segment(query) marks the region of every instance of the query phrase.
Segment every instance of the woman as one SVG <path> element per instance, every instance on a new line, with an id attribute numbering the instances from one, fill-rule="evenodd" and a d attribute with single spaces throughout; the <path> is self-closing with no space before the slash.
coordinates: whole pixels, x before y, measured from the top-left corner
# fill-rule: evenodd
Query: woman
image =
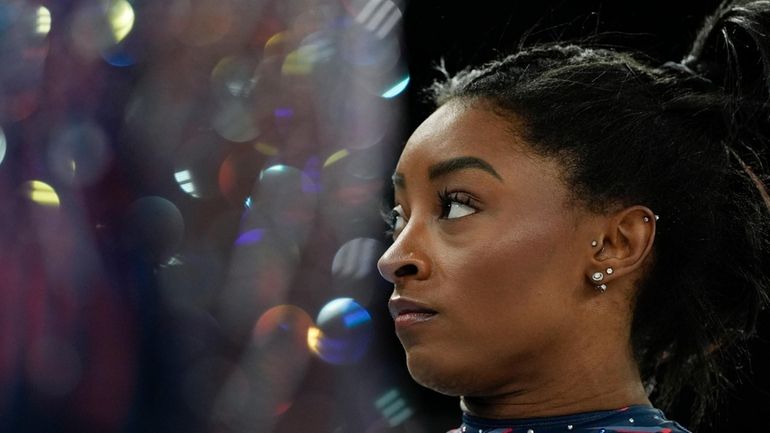
<path id="1" fill-rule="evenodd" d="M 395 286 L 389 305 L 414 380 L 443 394 L 461 396 L 464 432 L 686 432 L 682 426 L 666 419 L 663 413 L 686 387 L 695 393 L 691 422 L 694 426 L 718 401 L 718 390 L 727 384 L 723 373 L 737 362 L 745 341 L 754 334 L 757 315 L 768 302 L 770 258 L 770 199 L 763 181 L 762 162 L 767 163 L 768 90 L 770 51 L 770 2 L 725 5 L 707 22 L 684 61 L 660 65 L 632 54 L 606 49 L 556 44 L 535 46 L 477 69 L 466 70 L 432 87 L 439 108 L 417 128 L 405 146 L 394 175 L 395 201 L 390 217 L 395 241 L 378 262 L 381 274 Z"/>

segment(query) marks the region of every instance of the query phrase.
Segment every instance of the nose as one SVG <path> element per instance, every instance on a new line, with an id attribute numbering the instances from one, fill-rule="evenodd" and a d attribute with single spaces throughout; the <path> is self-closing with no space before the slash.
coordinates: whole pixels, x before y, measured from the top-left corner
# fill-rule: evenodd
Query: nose
<path id="1" fill-rule="evenodd" d="M 430 273 L 430 262 L 426 253 L 423 248 L 417 248 L 416 245 L 425 243 L 413 242 L 413 238 L 408 236 L 407 230 L 405 229 L 379 259 L 377 265 L 379 272 L 385 279 L 394 284 L 407 279 L 426 279 Z"/>

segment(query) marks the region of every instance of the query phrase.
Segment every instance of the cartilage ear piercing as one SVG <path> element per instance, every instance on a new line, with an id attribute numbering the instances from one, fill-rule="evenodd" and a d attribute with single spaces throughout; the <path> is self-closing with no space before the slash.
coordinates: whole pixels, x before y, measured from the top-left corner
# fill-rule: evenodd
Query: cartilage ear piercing
<path id="1" fill-rule="evenodd" d="M 605 284 L 602 284 L 595 286 L 597 290 L 598 290 L 603 293 L 606 291 L 607 287 L 607 285 Z"/>
<path id="2" fill-rule="evenodd" d="M 644 222 L 646 223 L 650 221 L 649 217 L 648 216 L 644 216 L 643 219 Z"/>
<path id="3" fill-rule="evenodd" d="M 598 244 L 599 243 L 595 240 L 594 239 L 591 243 L 592 248 L 593 247 L 596 247 Z"/>
<path id="4" fill-rule="evenodd" d="M 659 215 L 655 214 L 657 215 L 654 215 L 656 221 L 659 220 Z"/>
<path id="5" fill-rule="evenodd" d="M 613 274 L 614 270 L 612 267 L 608 267 L 606 270 L 606 274 L 609 275 Z"/>
<path id="6" fill-rule="evenodd" d="M 601 272 L 594 272 L 596 273 L 592 274 L 591 279 L 595 282 L 599 282 L 603 280 L 604 278 L 604 274 Z"/>

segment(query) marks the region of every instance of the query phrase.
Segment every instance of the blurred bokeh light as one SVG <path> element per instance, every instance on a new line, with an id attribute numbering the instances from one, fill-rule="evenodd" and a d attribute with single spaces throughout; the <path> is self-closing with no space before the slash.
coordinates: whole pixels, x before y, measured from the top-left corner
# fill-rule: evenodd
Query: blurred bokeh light
<path id="1" fill-rule="evenodd" d="M 311 328 L 308 334 L 308 345 L 315 354 L 325 361 L 334 364 L 351 364 L 360 360 L 365 354 L 371 342 L 372 334 L 371 316 L 367 310 L 350 298 L 339 298 L 329 302 L 320 311 L 316 320 L 316 327 Z"/>
<path id="2" fill-rule="evenodd" d="M 0 430 L 19 432 L 224 432 L 357 431 L 376 425 L 399 427 L 410 414 L 400 398 L 374 405 L 389 384 L 384 378 L 393 370 L 377 354 L 380 331 L 393 338 L 385 303 L 388 293 L 376 273 L 375 260 L 383 248 L 379 201 L 389 177 L 387 156 L 400 144 L 400 98 L 408 84 L 400 27 L 404 6 L 395 1 L 287 0 L 75 0 L 67 2 L 6 0 L 0 6 L 0 162 L 0 256 L 8 266 L 0 275 Z M 334 401 L 339 395 L 350 395 L 349 407 Z M 379 374 L 361 377 L 362 370 Z"/>
<path id="3" fill-rule="evenodd" d="M 39 205 L 49 207 L 58 207 L 60 204 L 60 199 L 53 187 L 46 183 L 38 180 L 31 180 L 33 181 L 26 182 L 23 187 L 24 194 L 33 202 Z"/>
<path id="4" fill-rule="evenodd" d="M 1 165 L 5 157 L 7 149 L 7 144 L 5 135 L 1 127 L 0 130 L 0 163 Z"/>

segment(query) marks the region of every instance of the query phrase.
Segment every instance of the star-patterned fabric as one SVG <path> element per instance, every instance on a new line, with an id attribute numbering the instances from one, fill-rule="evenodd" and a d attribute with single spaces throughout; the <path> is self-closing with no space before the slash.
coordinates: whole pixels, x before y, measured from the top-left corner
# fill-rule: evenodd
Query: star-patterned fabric
<path id="1" fill-rule="evenodd" d="M 691 433 L 676 422 L 667 419 L 662 411 L 653 407 L 638 405 L 612 410 L 590 412 L 563 416 L 503 420 L 482 418 L 463 413 L 462 424 L 459 428 L 451 430 L 446 433 Z"/>

